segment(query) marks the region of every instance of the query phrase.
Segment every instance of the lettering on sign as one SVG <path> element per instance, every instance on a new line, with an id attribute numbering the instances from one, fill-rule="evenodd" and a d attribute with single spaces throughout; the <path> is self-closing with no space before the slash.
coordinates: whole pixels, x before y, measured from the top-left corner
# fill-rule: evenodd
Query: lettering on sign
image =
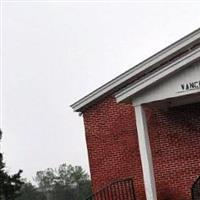
<path id="1" fill-rule="evenodd" d="M 195 81 L 186 83 L 182 83 L 180 86 L 181 90 L 178 92 L 185 92 L 193 90 L 197 90 L 200 89 L 200 79 L 199 81 Z"/>

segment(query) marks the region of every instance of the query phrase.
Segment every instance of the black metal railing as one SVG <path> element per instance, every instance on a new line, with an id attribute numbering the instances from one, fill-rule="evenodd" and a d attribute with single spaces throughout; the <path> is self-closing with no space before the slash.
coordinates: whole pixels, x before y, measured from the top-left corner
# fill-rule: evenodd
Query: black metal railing
<path id="1" fill-rule="evenodd" d="M 121 180 L 113 182 L 109 185 L 105 187 L 96 193 L 87 198 L 86 200 L 136 200 L 135 195 L 134 187 L 133 183 L 133 179 L 132 178 L 128 178 L 128 179 Z"/>
<path id="2" fill-rule="evenodd" d="M 199 177 L 194 183 L 192 186 L 192 200 L 200 200 L 200 175 Z"/>

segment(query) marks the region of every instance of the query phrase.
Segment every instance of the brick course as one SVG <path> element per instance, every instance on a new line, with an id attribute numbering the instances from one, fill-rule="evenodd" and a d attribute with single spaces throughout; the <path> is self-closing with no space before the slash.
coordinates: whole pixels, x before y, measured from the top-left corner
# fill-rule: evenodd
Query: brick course
<path id="1" fill-rule="evenodd" d="M 138 143 L 134 111 L 132 105 L 124 104 L 123 103 L 117 104 L 114 98 L 110 96 L 98 102 L 83 112 L 88 151 L 93 190 L 94 193 L 113 181 L 124 178 L 133 177 L 136 195 L 137 200 L 145 200 L 144 188 Z M 191 200 L 190 193 L 191 186 L 200 173 L 200 104 L 193 104 L 170 109 L 166 111 L 157 109 L 152 110 L 148 109 L 147 114 L 150 140 L 152 151 L 155 176 L 158 195 L 158 200 Z"/>
<path id="2" fill-rule="evenodd" d="M 168 109 L 167 111 L 159 110 L 153 110 L 150 118 L 149 125 L 149 132 L 154 168 L 157 190 L 158 195 L 158 199 L 163 200 L 191 200 L 191 187 L 194 182 L 200 175 L 200 103 L 197 104 L 180 106 L 175 108 Z"/>

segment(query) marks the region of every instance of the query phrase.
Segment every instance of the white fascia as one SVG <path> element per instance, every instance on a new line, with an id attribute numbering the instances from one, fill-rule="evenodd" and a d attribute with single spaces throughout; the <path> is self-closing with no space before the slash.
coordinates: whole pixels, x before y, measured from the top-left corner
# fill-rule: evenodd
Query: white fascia
<path id="1" fill-rule="evenodd" d="M 135 76 L 144 71 L 150 67 L 162 61 L 171 55 L 178 52 L 182 49 L 186 47 L 196 41 L 200 39 L 200 28 L 195 31 L 179 40 L 166 48 L 140 63 L 129 70 L 123 73 L 101 87 L 82 98 L 73 104 L 71 106 L 74 111 L 81 111 L 87 106 L 102 96 L 107 94 L 110 91 L 127 81 L 131 78 L 135 77 Z"/>
<path id="2" fill-rule="evenodd" d="M 197 49 L 193 51 L 181 58 L 171 64 L 168 65 L 164 67 L 152 74 L 142 79 L 137 82 L 130 85 L 124 89 L 120 90 L 119 92 L 115 94 L 115 99 L 116 97 L 117 102 L 121 102 L 126 100 L 135 95 L 139 92 L 162 79 L 175 72 L 185 66 L 199 59 L 200 57 L 200 48 Z"/>

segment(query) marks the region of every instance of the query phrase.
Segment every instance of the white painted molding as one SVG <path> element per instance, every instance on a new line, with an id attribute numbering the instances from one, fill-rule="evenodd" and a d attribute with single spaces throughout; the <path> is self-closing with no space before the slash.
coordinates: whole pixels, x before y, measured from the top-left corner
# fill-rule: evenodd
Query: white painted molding
<path id="1" fill-rule="evenodd" d="M 84 108 L 92 103 L 102 96 L 105 95 L 111 91 L 115 89 L 125 82 L 134 77 L 143 72 L 154 65 L 166 59 L 176 53 L 177 53 L 185 48 L 187 48 L 189 45 L 199 41 L 200 37 L 200 28 L 195 31 L 184 37 L 171 45 L 164 49 L 147 59 L 137 65 L 133 67 L 129 70 L 123 73 L 107 83 L 96 90 L 87 95 L 79 100 L 73 104 L 71 106 L 74 111 L 82 111 Z"/>
<path id="2" fill-rule="evenodd" d="M 133 96 L 147 87 L 148 87 L 156 82 L 157 82 L 167 76 L 185 66 L 191 63 L 200 58 L 200 48 L 199 48 L 194 51 L 188 54 L 174 62 L 173 63 L 166 66 L 146 77 L 137 82 L 130 85 L 124 89 L 120 91 L 115 95 L 117 102 L 121 102 L 124 101 L 132 96 Z"/>
<path id="3" fill-rule="evenodd" d="M 200 95 L 200 61 L 192 64 L 185 68 L 180 70 L 177 72 L 172 74 L 164 79 L 142 91 L 142 92 L 137 94 L 133 96 L 132 101 L 133 101 L 135 106 L 137 105 L 146 104 L 153 105 L 158 104 L 167 106 L 171 106 L 172 102 L 174 102 L 173 105 L 177 105 L 181 103 L 186 102 L 190 99 L 196 99 L 195 96 Z M 200 102 L 200 97 L 199 100 Z"/>

